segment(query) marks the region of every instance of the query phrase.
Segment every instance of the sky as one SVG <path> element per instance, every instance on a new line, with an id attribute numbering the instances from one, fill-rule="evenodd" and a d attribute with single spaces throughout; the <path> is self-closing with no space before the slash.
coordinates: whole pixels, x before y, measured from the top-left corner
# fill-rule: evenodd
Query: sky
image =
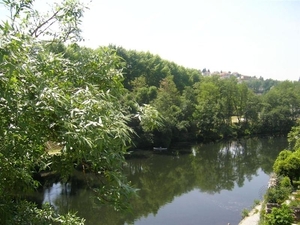
<path id="1" fill-rule="evenodd" d="M 93 0 L 89 5 L 90 9 L 85 12 L 82 25 L 83 36 L 85 41 L 82 45 L 94 48 L 111 44 L 130 50 L 147 51 L 166 60 L 172 61 L 182 66 L 201 70 L 205 68 L 211 71 L 227 71 L 236 72 L 245 75 L 282 80 L 298 80 L 300 76 L 300 0 L 291 1 L 287 0 L 278 1 L 274 0 Z"/>

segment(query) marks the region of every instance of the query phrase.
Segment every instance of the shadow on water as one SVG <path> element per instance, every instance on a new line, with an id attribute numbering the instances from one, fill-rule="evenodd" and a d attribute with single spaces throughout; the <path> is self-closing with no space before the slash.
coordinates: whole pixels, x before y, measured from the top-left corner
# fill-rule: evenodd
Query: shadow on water
<path id="1" fill-rule="evenodd" d="M 225 224 L 229 222 L 236 225 L 241 218 L 241 211 L 246 207 L 252 206 L 255 199 L 262 197 L 268 179 L 268 175 L 272 170 L 272 165 L 280 150 L 287 147 L 286 138 L 253 138 L 203 145 L 195 145 L 185 148 L 172 148 L 167 151 L 156 152 L 140 150 L 132 152 L 127 158 L 127 162 L 124 166 L 124 172 L 135 187 L 139 189 L 138 196 L 131 199 L 131 211 L 122 213 L 105 206 L 99 206 L 93 197 L 92 191 L 85 184 L 85 179 L 82 174 L 72 177 L 71 181 L 65 185 L 58 182 L 52 184 L 36 196 L 40 203 L 50 202 L 59 212 L 77 211 L 79 216 L 86 218 L 86 224 L 113 225 L 136 224 Z"/>

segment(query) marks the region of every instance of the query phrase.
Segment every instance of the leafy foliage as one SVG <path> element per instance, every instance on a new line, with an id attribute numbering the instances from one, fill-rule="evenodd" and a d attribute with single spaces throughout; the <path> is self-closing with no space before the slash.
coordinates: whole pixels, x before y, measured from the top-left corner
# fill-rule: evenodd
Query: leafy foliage
<path id="1" fill-rule="evenodd" d="M 276 203 L 281 204 L 286 200 L 288 199 L 289 195 L 291 192 L 291 188 L 289 187 L 280 186 L 276 186 L 268 189 L 266 193 L 266 197 L 265 198 L 268 203 Z"/>
<path id="2" fill-rule="evenodd" d="M 283 204 L 280 208 L 273 208 L 271 213 L 266 215 L 266 220 L 265 220 L 267 225 L 289 225 L 293 223 L 294 219 L 292 214 L 292 210 L 287 205 Z"/>
<path id="3" fill-rule="evenodd" d="M 140 133 L 144 140 L 151 136 L 148 147 L 152 146 L 154 142 L 164 143 L 161 137 L 168 137 L 167 144 L 177 141 L 197 140 L 208 141 L 226 138 L 260 134 L 287 134 L 299 116 L 300 102 L 300 83 L 287 81 L 282 82 L 269 79 L 265 80 L 262 78 L 243 81 L 238 77 L 222 78 L 216 75 L 208 76 L 201 76 L 201 71 L 182 67 L 162 59 L 158 55 L 153 55 L 148 52 L 138 52 L 134 50 L 127 50 L 121 47 L 108 46 L 116 51 L 117 55 L 124 59 L 124 85 L 128 91 L 123 101 L 132 108 L 134 100 L 141 104 L 148 104 L 156 107 L 165 120 L 165 127 L 163 132 Z M 169 87 L 173 86 L 172 97 L 170 90 L 161 86 L 168 83 Z M 139 134 L 142 129 L 138 126 L 133 127 Z"/>
<path id="4" fill-rule="evenodd" d="M 299 150 L 294 152 L 292 152 L 288 150 L 285 150 L 281 151 L 275 162 L 273 166 L 273 169 L 276 174 L 284 176 L 288 176 L 290 178 L 291 182 L 294 180 L 298 180 L 300 176 L 300 152 Z"/>
<path id="5" fill-rule="evenodd" d="M 300 82 L 292 82 L 286 81 L 279 84 L 263 96 L 263 108 L 261 112 L 261 117 L 262 125 L 266 131 L 271 130 L 275 132 L 283 133 L 284 132 L 288 133 L 291 129 L 291 127 L 295 125 L 295 122 L 299 116 L 300 98 L 299 94 Z"/>
<path id="6" fill-rule="evenodd" d="M 21 199 L 25 197 L 26 192 L 38 187 L 39 183 L 35 180 L 33 175 L 43 170 L 54 170 L 66 181 L 73 173 L 74 167 L 87 168 L 101 181 L 101 185 L 93 190 L 100 202 L 112 204 L 116 209 L 125 208 L 129 199 L 134 190 L 129 184 L 122 173 L 122 167 L 126 151 L 131 142 L 133 131 L 128 125 L 128 121 L 132 118 L 127 112 L 119 100 L 125 91 L 122 84 L 122 64 L 118 55 L 110 48 L 100 48 L 96 50 L 81 48 L 76 44 L 65 47 L 64 42 L 77 41 L 81 39 L 79 25 L 85 6 L 77 0 L 66 0 L 60 4 L 55 4 L 52 10 L 43 15 L 34 9 L 34 1 L 16 1 L 6 0 L 2 2 L 11 12 L 10 20 L 1 24 L 0 59 L 0 163 L 1 167 L 0 174 L 0 210 L 9 212 L 5 217 L 5 221 L 13 220 L 17 217 L 24 217 L 24 214 L 15 215 L 10 202 L 15 200 L 16 207 L 23 207 Z M 150 106 L 144 108 L 142 116 L 142 127 L 150 130 L 156 126 L 157 112 Z M 23 213 L 32 213 L 32 217 L 45 219 L 44 223 L 48 224 L 46 211 L 34 209 L 29 205 L 29 209 Z M 48 154 L 44 144 L 50 140 L 62 147 L 58 154 Z M 62 217 L 56 218 L 54 222 L 64 221 L 68 224 L 81 224 L 82 220 L 74 219 L 71 223 L 72 216 Z M 22 213 L 20 209 L 15 212 Z"/>
<path id="7" fill-rule="evenodd" d="M 12 202 L 6 208 L 11 211 L 10 216 L 5 215 L 1 216 L 1 221 L 5 223 L 2 224 L 11 224 L 26 225 L 30 224 L 35 225 L 46 225 L 50 224 L 59 225 L 74 225 L 72 224 L 83 225 L 85 220 L 76 216 L 75 214 L 69 213 L 65 215 L 61 215 L 57 214 L 53 208 L 48 204 L 43 205 L 42 209 L 37 208 L 34 204 L 26 201 L 21 201 L 16 204 Z"/>
<path id="8" fill-rule="evenodd" d="M 251 79 L 245 82 L 246 84 L 254 93 L 259 94 L 263 94 L 267 93 L 270 89 L 274 87 L 280 83 L 280 81 L 275 80 L 271 79 L 267 79 L 265 80 L 261 77 L 258 79 Z"/>
<path id="9" fill-rule="evenodd" d="M 288 138 L 289 144 L 291 149 L 295 150 L 300 149 L 300 125 L 298 120 L 298 122 L 295 127 L 294 125 L 291 130 L 288 134 Z"/>

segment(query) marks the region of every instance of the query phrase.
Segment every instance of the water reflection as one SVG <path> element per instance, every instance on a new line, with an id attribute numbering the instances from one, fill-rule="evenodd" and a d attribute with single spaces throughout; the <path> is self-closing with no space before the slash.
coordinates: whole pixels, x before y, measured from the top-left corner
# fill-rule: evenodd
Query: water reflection
<path id="1" fill-rule="evenodd" d="M 59 209 L 58 205 L 55 203 L 59 200 L 62 200 L 62 202 L 67 203 L 68 203 L 68 198 L 70 195 L 72 186 L 71 183 L 67 183 L 63 184 L 59 182 L 55 183 L 53 183 L 51 187 L 46 188 L 44 191 L 43 204 L 46 203 L 51 203 L 51 204 L 55 209 Z"/>
<path id="2" fill-rule="evenodd" d="M 272 139 L 273 138 L 261 139 L 255 138 L 222 143 L 203 145 L 197 145 L 187 148 L 178 148 L 174 147 L 167 153 L 155 154 L 151 151 L 139 151 L 127 161 L 124 172 L 135 187 L 139 189 L 138 197 L 133 198 L 131 202 L 132 206 L 131 212 L 122 213 L 116 212 L 111 208 L 98 205 L 93 197 L 91 190 L 84 185 L 84 179 L 79 176 L 72 178 L 71 183 L 64 185 L 56 183 L 43 191 L 44 198 L 43 202 L 50 202 L 55 208 L 64 213 L 69 210 L 78 211 L 78 215 L 87 219 L 87 224 L 111 225 L 138 224 L 217 224 L 237 224 L 241 217 L 241 212 L 244 208 L 253 206 L 253 200 L 261 197 L 268 180 L 268 175 L 272 170 L 272 165 L 280 150 L 286 148 L 287 144 L 286 139 L 282 138 Z"/>

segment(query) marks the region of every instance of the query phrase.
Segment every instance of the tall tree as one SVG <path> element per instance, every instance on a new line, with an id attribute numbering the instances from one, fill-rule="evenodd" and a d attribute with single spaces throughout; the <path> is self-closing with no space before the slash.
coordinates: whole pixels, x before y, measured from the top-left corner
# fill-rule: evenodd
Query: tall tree
<path id="1" fill-rule="evenodd" d="M 193 115 L 196 124 L 198 129 L 198 136 L 204 140 L 211 139 L 216 139 L 220 138 L 221 133 L 219 131 L 221 127 L 224 122 L 222 107 L 222 96 L 220 90 L 220 86 L 218 85 L 219 79 L 216 75 L 212 77 L 207 77 L 200 82 L 194 85 L 197 98 L 196 110 Z"/>
<path id="2" fill-rule="evenodd" d="M 65 41 L 74 42 L 81 40 L 79 26 L 85 8 L 84 4 L 76 0 L 64 0 L 61 4 L 57 4 L 45 15 L 40 15 L 38 11 L 34 9 L 34 1 L 28 0 L 3 0 L 4 4 L 11 13 L 10 19 L 0 24 L 0 62 L 0 166 L 0 221 L 5 224 L 50 224 L 55 223 L 70 224 L 82 224 L 83 220 L 72 215 L 59 217 L 48 208 L 43 211 L 28 202 L 22 200 L 26 192 L 36 188 L 39 184 L 33 177 L 34 173 L 44 169 L 53 169 L 65 180 L 72 175 L 74 166 L 89 166 L 90 171 L 95 173 L 103 185 L 94 190 L 97 198 L 102 202 L 111 204 L 116 208 L 124 207 L 128 198 L 133 192 L 122 173 L 122 166 L 126 150 L 130 143 L 132 130 L 127 124 L 130 117 L 124 113 L 124 109 L 119 101 L 125 91 L 122 85 L 122 71 L 120 67 L 120 58 L 111 49 L 103 48 L 93 51 L 74 44 L 68 47 L 64 47 Z M 150 107 L 140 109 L 143 113 L 138 117 L 145 120 L 144 125 L 149 127 L 153 126 L 153 120 L 147 116 L 156 114 Z M 51 154 L 46 150 L 45 145 L 49 140 L 62 146 L 58 154 Z"/>
<path id="3" fill-rule="evenodd" d="M 299 82 L 294 82 L 286 81 L 281 83 L 273 88 L 263 96 L 263 108 L 260 116 L 262 127 L 264 131 L 269 131 L 271 130 L 276 132 L 287 133 L 295 123 L 295 122 L 299 115 L 300 104 L 299 86 Z"/>
<path id="4" fill-rule="evenodd" d="M 161 81 L 160 88 L 158 89 L 157 98 L 153 101 L 153 105 L 162 115 L 164 119 L 165 123 L 165 124 L 163 132 L 165 133 L 165 137 L 169 136 L 169 139 L 171 139 L 174 134 L 174 132 L 176 133 L 178 129 L 180 129 L 179 123 L 180 124 L 179 118 L 182 112 L 181 113 L 180 104 L 180 95 L 173 80 L 173 76 L 169 76 L 167 77 Z M 168 140 L 163 144 L 168 145 L 169 145 L 171 140 Z"/>

